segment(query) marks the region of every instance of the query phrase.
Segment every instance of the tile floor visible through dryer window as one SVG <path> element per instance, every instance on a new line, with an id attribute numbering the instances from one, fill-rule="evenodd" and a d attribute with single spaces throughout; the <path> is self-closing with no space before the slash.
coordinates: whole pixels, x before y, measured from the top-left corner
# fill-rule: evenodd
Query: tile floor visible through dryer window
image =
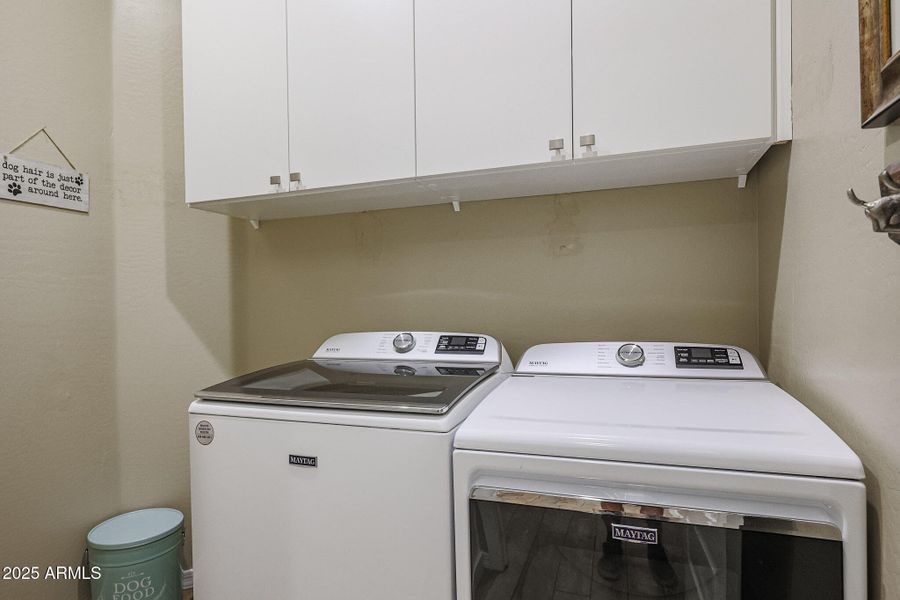
<path id="1" fill-rule="evenodd" d="M 701 583 L 702 591 L 697 589 L 697 579 L 716 579 L 709 567 L 686 559 L 688 541 L 685 528 L 631 519 L 615 521 L 659 527 L 661 544 L 656 546 L 607 540 L 607 530 L 610 519 L 587 513 L 497 503 L 472 501 L 472 528 L 476 549 L 473 553 L 473 563 L 477 562 L 473 600 L 634 600 L 643 598 L 682 600 L 709 597 L 708 583 Z"/>

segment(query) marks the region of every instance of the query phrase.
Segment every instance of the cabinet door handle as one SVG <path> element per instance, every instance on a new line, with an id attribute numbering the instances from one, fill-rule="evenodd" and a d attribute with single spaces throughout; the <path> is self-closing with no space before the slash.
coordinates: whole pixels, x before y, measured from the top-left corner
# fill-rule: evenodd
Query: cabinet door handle
<path id="1" fill-rule="evenodd" d="M 551 161 L 563 161 L 566 157 L 564 151 L 564 138 L 557 138 L 549 140 L 549 149 L 551 152 Z"/>
<path id="2" fill-rule="evenodd" d="M 289 175 L 289 190 L 291 191 L 302 190 L 301 174 L 298 170 L 298 172 L 291 172 Z"/>
<path id="3" fill-rule="evenodd" d="M 272 175 L 274 176 L 270 176 L 270 185 L 274 185 L 279 186 L 281 185 L 281 177 L 278 175 Z"/>
<path id="4" fill-rule="evenodd" d="M 293 172 L 289 174 L 290 182 L 294 182 L 299 183 L 301 180 L 301 176 L 300 172 Z"/>
<path id="5" fill-rule="evenodd" d="M 593 148 L 596 142 L 594 133 L 580 136 L 579 140 L 580 146 L 585 149 L 582 151 L 581 158 L 597 157 L 600 154 Z"/>

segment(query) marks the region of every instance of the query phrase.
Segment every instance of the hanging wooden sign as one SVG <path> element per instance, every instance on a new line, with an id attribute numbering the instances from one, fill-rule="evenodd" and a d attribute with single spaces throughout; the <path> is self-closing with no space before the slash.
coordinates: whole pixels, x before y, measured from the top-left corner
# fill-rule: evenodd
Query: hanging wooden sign
<path id="1" fill-rule="evenodd" d="M 89 212 L 89 178 L 86 174 L 67 168 L 4 154 L 0 163 L 0 198 L 43 205 L 84 212 Z"/>

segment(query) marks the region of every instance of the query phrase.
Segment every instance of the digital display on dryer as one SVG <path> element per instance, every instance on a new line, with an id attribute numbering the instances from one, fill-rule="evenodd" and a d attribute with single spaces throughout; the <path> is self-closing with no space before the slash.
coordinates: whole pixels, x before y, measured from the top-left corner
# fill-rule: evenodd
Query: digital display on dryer
<path id="1" fill-rule="evenodd" d="M 735 348 L 712 347 L 697 347 L 676 346 L 674 350 L 676 368 L 728 369 L 743 369 L 742 359 L 739 352 Z"/>

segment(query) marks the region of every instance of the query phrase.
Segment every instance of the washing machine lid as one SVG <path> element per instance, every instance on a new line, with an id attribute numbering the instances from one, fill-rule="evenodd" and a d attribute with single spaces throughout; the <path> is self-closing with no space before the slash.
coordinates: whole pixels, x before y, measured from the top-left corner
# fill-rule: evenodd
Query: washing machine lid
<path id="1" fill-rule="evenodd" d="M 308 359 L 265 369 L 237 377 L 205 389 L 195 394 L 198 399 L 299 406 L 317 408 L 443 415 L 468 391 L 498 370 L 498 363 L 473 363 L 350 359 L 344 360 Z"/>
<path id="2" fill-rule="evenodd" d="M 516 374 L 501 384 L 477 407 L 458 430 L 454 447 L 461 449 L 576 458 L 861 480 L 865 476 L 860 460 L 847 445 L 807 408 L 769 381 L 755 380 L 680 379 Z"/>

